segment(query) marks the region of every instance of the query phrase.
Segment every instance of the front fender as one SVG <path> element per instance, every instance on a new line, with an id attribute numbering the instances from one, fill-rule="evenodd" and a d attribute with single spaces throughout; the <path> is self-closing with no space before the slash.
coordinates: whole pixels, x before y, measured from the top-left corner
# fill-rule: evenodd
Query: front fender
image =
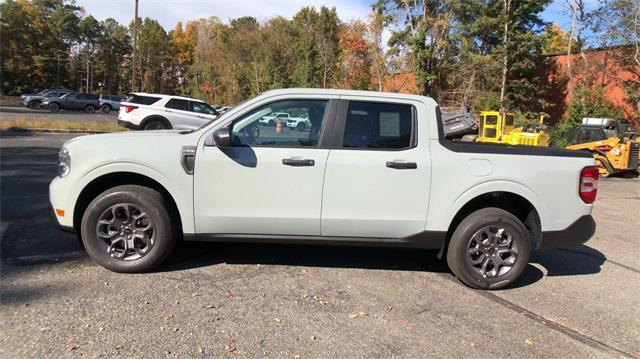
<path id="1" fill-rule="evenodd" d="M 180 213 L 184 233 L 194 233 L 195 228 L 193 217 L 192 194 L 192 176 L 187 177 L 188 183 L 181 184 L 171 180 L 150 165 L 126 161 L 120 161 L 100 164 L 86 170 L 75 178 L 61 178 L 57 177 L 50 185 L 50 200 L 56 208 L 64 208 L 67 214 L 63 218 L 59 218 L 62 225 L 73 226 L 74 211 L 75 205 L 83 189 L 93 181 L 103 176 L 114 173 L 121 172 L 128 172 L 148 177 L 163 186 L 173 198 Z"/>

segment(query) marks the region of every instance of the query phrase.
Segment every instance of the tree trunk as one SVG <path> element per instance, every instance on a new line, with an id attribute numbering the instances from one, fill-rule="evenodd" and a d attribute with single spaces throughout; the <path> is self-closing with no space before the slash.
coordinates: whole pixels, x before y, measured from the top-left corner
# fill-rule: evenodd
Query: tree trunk
<path id="1" fill-rule="evenodd" d="M 570 82 L 572 78 L 572 66 L 571 68 L 572 63 L 571 59 L 572 49 L 572 44 L 574 36 L 575 29 L 576 13 L 577 15 L 576 6 L 577 8 L 576 0 L 572 0 L 571 5 L 571 15 L 572 13 L 571 26 L 568 40 L 567 51 L 567 71 Z"/>
<path id="2" fill-rule="evenodd" d="M 86 56 L 87 56 L 86 61 L 86 87 L 85 92 L 88 93 L 90 92 L 89 87 L 89 79 L 90 75 L 89 71 L 90 65 L 89 55 L 88 50 Z"/>
<path id="3" fill-rule="evenodd" d="M 137 89 L 136 82 L 136 71 L 137 63 L 136 65 L 137 51 L 138 29 L 138 4 L 139 0 L 135 0 L 134 24 L 133 52 L 132 53 L 132 68 L 131 91 L 135 93 Z"/>
<path id="4" fill-rule="evenodd" d="M 504 52 L 503 59 L 502 80 L 500 96 L 500 104 L 501 110 L 504 106 L 504 102 L 506 94 L 506 88 L 508 68 L 508 32 L 509 14 L 510 10 L 511 0 L 504 0 L 505 11 L 504 14 L 504 31 L 503 38 Z"/>

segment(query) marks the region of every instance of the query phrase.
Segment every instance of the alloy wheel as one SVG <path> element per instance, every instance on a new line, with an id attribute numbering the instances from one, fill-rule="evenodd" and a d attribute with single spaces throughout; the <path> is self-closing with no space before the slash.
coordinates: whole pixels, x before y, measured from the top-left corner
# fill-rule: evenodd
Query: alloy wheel
<path id="1" fill-rule="evenodd" d="M 106 209 L 99 217 L 96 227 L 96 234 L 104 249 L 110 257 L 121 260 L 127 261 L 131 261 L 139 259 L 149 253 L 154 245 L 156 236 L 155 225 L 149 215 L 134 205 L 127 203 L 120 203 L 112 206 Z"/>
<path id="2" fill-rule="evenodd" d="M 489 277 L 493 278 L 501 276 L 509 272 L 514 266 L 518 258 L 518 246 L 511 233 L 506 229 L 499 226 L 487 226 L 477 231 L 472 237 L 468 243 L 467 250 L 467 260 L 471 265 L 475 271 L 485 278 Z"/>

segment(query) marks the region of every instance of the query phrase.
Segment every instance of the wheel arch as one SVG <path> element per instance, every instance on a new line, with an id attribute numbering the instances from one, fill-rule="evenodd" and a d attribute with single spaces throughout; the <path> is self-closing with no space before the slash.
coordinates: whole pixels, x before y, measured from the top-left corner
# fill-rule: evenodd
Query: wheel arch
<path id="1" fill-rule="evenodd" d="M 178 232 L 182 236 L 183 228 L 183 221 L 177 204 L 174 198 L 169 191 L 160 183 L 152 178 L 142 174 L 131 172 L 111 172 L 97 177 L 91 180 L 82 190 L 78 196 L 74 207 L 73 216 L 73 226 L 77 234 L 81 234 L 80 226 L 82 221 L 82 217 L 86 209 L 93 199 L 101 193 L 111 188 L 122 185 L 138 185 L 150 188 L 155 190 L 162 194 L 169 206 L 169 210 L 177 222 L 178 228 Z"/>
<path id="2" fill-rule="evenodd" d="M 531 200 L 521 194 L 510 191 L 489 191 L 479 194 L 468 200 L 456 210 L 448 227 L 446 233 L 446 237 L 439 255 L 442 259 L 446 254 L 446 250 L 451 237 L 458 226 L 466 217 L 477 210 L 490 207 L 494 207 L 502 209 L 512 214 L 522 221 L 529 232 L 532 248 L 537 248 L 540 242 L 542 231 L 542 223 L 539 210 Z"/>
<path id="3" fill-rule="evenodd" d="M 146 126 L 147 123 L 154 120 L 158 120 L 162 122 L 167 126 L 168 126 L 168 129 L 172 129 L 173 127 L 169 121 L 164 117 L 163 116 L 154 114 L 155 115 L 150 115 L 144 118 L 140 123 L 139 128 L 142 129 Z"/>

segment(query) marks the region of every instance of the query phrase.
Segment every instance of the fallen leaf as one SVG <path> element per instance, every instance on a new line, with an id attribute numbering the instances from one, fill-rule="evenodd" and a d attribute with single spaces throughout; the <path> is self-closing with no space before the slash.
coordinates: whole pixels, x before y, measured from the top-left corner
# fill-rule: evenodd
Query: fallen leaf
<path id="1" fill-rule="evenodd" d="M 79 347 L 79 345 L 75 344 L 71 344 L 70 346 L 69 344 L 68 350 L 71 351 L 77 350 Z"/>
<path id="2" fill-rule="evenodd" d="M 384 310 L 385 312 L 389 312 L 393 310 L 393 306 L 387 306 L 389 307 L 385 307 Z"/>
<path id="3" fill-rule="evenodd" d="M 533 341 L 528 338 L 525 339 L 525 343 L 527 346 L 531 346 L 533 345 Z"/>
<path id="4" fill-rule="evenodd" d="M 233 293 L 231 291 L 227 290 L 225 294 L 227 298 L 233 297 Z"/>
<path id="5" fill-rule="evenodd" d="M 205 308 L 210 309 L 214 309 L 217 307 L 214 305 L 207 305 L 207 307 Z"/>
<path id="6" fill-rule="evenodd" d="M 225 345 L 224 351 L 227 352 L 234 352 L 236 349 L 237 348 L 231 345 Z"/>
<path id="7" fill-rule="evenodd" d="M 197 293 L 193 293 L 192 296 L 193 297 L 201 296 L 203 294 Z"/>
<path id="8" fill-rule="evenodd" d="M 172 328 L 172 332 L 174 332 L 174 333 L 178 331 L 179 329 L 177 327 L 173 327 L 175 328 Z"/>
<path id="9" fill-rule="evenodd" d="M 352 319 L 354 319 L 360 317 L 364 317 L 368 316 L 368 313 L 363 311 L 358 312 L 354 313 L 353 313 L 348 316 Z"/>
<path id="10" fill-rule="evenodd" d="M 165 320 L 169 320 L 173 318 L 173 314 L 171 314 L 164 317 Z"/>

